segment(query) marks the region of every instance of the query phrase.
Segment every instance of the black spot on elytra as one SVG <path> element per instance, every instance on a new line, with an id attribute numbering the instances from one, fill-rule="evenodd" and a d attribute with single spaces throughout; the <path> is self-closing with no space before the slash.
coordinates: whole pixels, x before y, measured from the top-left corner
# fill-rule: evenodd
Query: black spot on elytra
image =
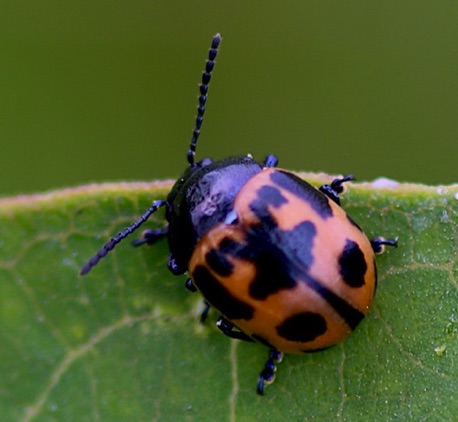
<path id="1" fill-rule="evenodd" d="M 253 318 L 254 314 L 254 309 L 246 303 L 236 298 L 216 279 L 209 272 L 205 266 L 197 266 L 192 273 L 194 283 L 202 293 L 206 300 L 216 308 L 227 318 L 231 320 L 236 319 L 240 319 L 249 320 Z"/>
<path id="2" fill-rule="evenodd" d="M 247 232 L 246 247 L 237 251 L 237 255 L 241 258 L 248 260 L 254 264 L 257 272 L 255 277 L 250 286 L 250 294 L 257 299 L 265 299 L 269 296 L 283 289 L 290 289 L 296 287 L 297 281 L 287 264 L 293 259 L 297 262 L 305 272 L 313 263 L 312 247 L 316 231 L 315 225 L 309 221 L 302 222 L 290 230 L 281 230 L 269 209 L 272 206 L 276 208 L 287 202 L 278 189 L 266 186 L 256 192 L 256 197 L 250 202 L 249 207 L 252 213 L 256 216 L 258 223 L 248 228 Z"/>
<path id="3" fill-rule="evenodd" d="M 324 299 L 345 321 L 353 331 L 363 318 L 365 315 L 357 309 L 352 306 L 343 299 L 327 288 L 317 280 L 307 274 L 303 274 L 302 280 L 312 289 Z"/>
<path id="4" fill-rule="evenodd" d="M 269 296 L 276 293 L 281 290 L 294 288 L 297 282 L 285 266 L 285 262 L 281 258 L 282 254 L 278 250 L 273 247 L 269 247 L 259 251 L 252 259 L 255 264 L 256 274 L 250 285 L 249 290 L 251 296 L 256 299 L 265 299 Z"/>
<path id="5" fill-rule="evenodd" d="M 306 202 L 324 219 L 332 217 L 333 213 L 332 209 L 329 203 L 329 199 L 322 193 L 305 181 L 291 173 L 280 170 L 272 172 L 270 176 L 271 180 L 278 186 L 288 191 Z"/>
<path id="6" fill-rule="evenodd" d="M 254 266 L 256 273 L 253 280 L 245 280 L 250 284 L 249 289 L 251 297 L 258 299 L 264 299 L 282 289 L 288 289 L 296 286 L 296 280 L 288 270 L 288 260 L 282 247 L 277 243 L 280 241 L 278 229 L 268 229 L 263 225 L 259 225 L 254 228 L 247 231 L 245 239 L 241 242 L 237 242 L 230 238 L 224 238 L 220 243 L 218 247 L 218 253 L 221 257 L 218 261 L 228 261 L 229 256 L 240 260 L 249 262 Z M 284 245 L 292 241 L 288 235 L 280 242 Z M 310 252 L 307 259 L 312 260 Z M 224 313 L 218 306 L 214 305 Z M 276 238 L 275 242 L 272 237 Z"/>
<path id="7" fill-rule="evenodd" d="M 243 248 L 243 244 L 238 242 L 234 240 L 229 237 L 224 237 L 220 242 L 218 246 L 219 251 L 224 254 L 229 254 L 234 256 L 237 255 L 238 251 Z"/>
<path id="8" fill-rule="evenodd" d="M 257 194 L 258 198 L 266 203 L 268 203 L 278 209 L 281 205 L 288 203 L 287 199 L 282 195 L 279 189 L 273 186 L 266 185 L 257 190 Z"/>
<path id="9" fill-rule="evenodd" d="M 215 249 L 211 249 L 206 253 L 205 258 L 206 262 L 211 269 L 219 275 L 225 277 L 230 276 L 233 271 L 233 264 L 231 264 L 220 250 Z"/>
<path id="10" fill-rule="evenodd" d="M 278 226 L 276 221 L 270 212 L 268 206 L 272 204 L 268 201 L 263 200 L 258 198 L 249 203 L 249 208 L 258 219 L 259 223 L 254 226 L 253 225 L 253 229 L 258 231 L 260 235 L 264 236 L 275 231 L 279 232 Z"/>
<path id="11" fill-rule="evenodd" d="M 339 258 L 339 271 L 345 283 L 352 288 L 357 288 L 362 287 L 365 283 L 364 276 L 367 270 L 367 264 L 363 253 L 357 243 L 351 240 L 347 239 L 344 249 Z"/>
<path id="12" fill-rule="evenodd" d="M 298 282 L 294 272 L 290 270 L 289 263 L 291 259 L 295 260 L 301 267 L 303 271 L 307 271 L 313 262 L 312 248 L 314 238 L 316 234 L 315 226 L 310 222 L 306 221 L 299 224 L 291 230 L 283 231 L 277 228 L 263 234 L 262 238 L 267 238 L 267 244 L 264 240 L 259 246 L 259 251 L 254 259 L 256 264 L 257 273 L 253 281 L 250 286 L 250 294 L 257 299 L 264 299 L 280 290 L 294 288 Z M 260 227 L 256 229 L 258 235 L 249 240 L 248 244 L 255 244 L 259 238 Z"/>
<path id="13" fill-rule="evenodd" d="M 289 341 L 298 342 L 310 342 L 326 332 L 327 328 L 326 320 L 318 313 L 308 312 L 297 314 L 290 317 L 284 321 L 278 326 L 276 328 L 278 335 Z"/>
<path id="14" fill-rule="evenodd" d="M 303 221 L 290 230 L 283 232 L 283 238 L 288 250 L 294 253 L 295 257 L 299 260 L 301 265 L 303 265 L 306 270 L 312 265 L 314 258 L 312 252 L 313 243 L 317 232 L 315 225 L 309 221 Z"/>

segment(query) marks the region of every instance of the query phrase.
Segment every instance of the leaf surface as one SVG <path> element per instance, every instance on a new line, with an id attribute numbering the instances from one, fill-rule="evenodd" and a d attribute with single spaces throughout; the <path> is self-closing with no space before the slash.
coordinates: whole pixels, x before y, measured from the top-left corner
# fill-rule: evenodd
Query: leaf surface
<path id="1" fill-rule="evenodd" d="M 202 299 L 183 288 L 185 277 L 173 277 L 166 268 L 167 242 L 160 242 L 152 247 L 132 248 L 129 241 L 123 242 L 86 277 L 78 276 L 79 267 L 108 239 L 137 218 L 154 199 L 165 198 L 172 182 L 93 185 L 48 194 L 0 199 L 0 413 L 5 421 L 93 420 L 228 421 L 288 420 L 339 421 L 394 420 L 453 420 L 458 414 L 458 186 L 436 187 L 405 185 L 381 189 L 372 184 L 352 184 L 341 203 L 369 236 L 399 237 L 399 246 L 378 257 L 379 283 L 376 299 L 370 314 L 350 337 L 341 344 L 326 351 L 300 356 L 287 356 L 279 366 L 276 381 L 261 398 L 254 393 L 257 378 L 267 356 L 267 349 L 259 345 L 232 341 L 220 334 L 214 325 L 217 315 L 213 312 L 205 325 L 199 324 Z M 159 228 L 164 224 L 163 211 L 158 211 L 146 226 Z M 306 175 L 318 184 L 324 176 Z"/>

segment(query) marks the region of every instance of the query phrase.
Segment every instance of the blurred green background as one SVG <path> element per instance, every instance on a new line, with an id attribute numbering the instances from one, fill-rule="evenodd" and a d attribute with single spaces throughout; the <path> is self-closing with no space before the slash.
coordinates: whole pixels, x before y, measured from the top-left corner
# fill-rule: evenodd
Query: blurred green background
<path id="1" fill-rule="evenodd" d="M 0 140 L 0 195 L 38 191 L 96 181 L 137 180 L 177 177 L 185 167 L 185 156 L 193 126 L 200 75 L 213 33 L 222 32 L 223 44 L 212 84 L 198 154 L 216 158 L 249 152 L 261 160 L 268 153 L 278 154 L 282 167 L 298 170 L 355 173 L 361 181 L 383 176 L 405 181 L 433 183 L 457 183 L 458 85 L 458 2 L 454 1 L 264 1 L 87 1 L 0 1 L 0 52 Z"/>

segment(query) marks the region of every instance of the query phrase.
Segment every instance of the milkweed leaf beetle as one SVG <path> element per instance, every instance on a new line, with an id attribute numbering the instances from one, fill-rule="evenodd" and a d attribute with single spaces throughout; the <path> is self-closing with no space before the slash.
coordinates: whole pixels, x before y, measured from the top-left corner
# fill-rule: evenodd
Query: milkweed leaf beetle
<path id="1" fill-rule="evenodd" d="M 156 200 L 139 219 L 105 244 L 81 269 L 81 275 L 86 274 L 120 242 L 146 222 L 153 213 L 164 206 L 168 225 L 163 229 L 145 230 L 141 238 L 132 243 L 137 246 L 144 244 L 150 245 L 165 237 L 169 247 L 168 269 L 175 275 L 190 274 L 185 286 L 192 292 L 199 290 L 203 295 L 206 305 L 201 318 L 204 322 L 211 305 L 222 314 L 217 323 L 218 328 L 230 338 L 261 343 L 269 348 L 269 356 L 259 377 L 256 392 L 263 394 L 265 384 L 273 381 L 277 363 L 286 352 L 299 354 L 324 349 L 341 341 L 354 330 L 369 310 L 377 283 L 375 254 L 383 251 L 385 245 L 397 246 L 397 240 L 378 237 L 370 241 L 359 226 L 340 206 L 340 197 L 345 183 L 354 179 L 352 175 L 347 175 L 317 189 L 291 172 L 276 167 L 279 159 L 271 154 L 262 162 L 255 161 L 251 155 L 232 157 L 217 161 L 207 158 L 195 163 L 195 155 L 206 106 L 208 89 L 221 39 L 218 33 L 213 39 L 200 86 L 196 121 L 187 156 L 188 166 L 172 188 L 166 200 Z"/>

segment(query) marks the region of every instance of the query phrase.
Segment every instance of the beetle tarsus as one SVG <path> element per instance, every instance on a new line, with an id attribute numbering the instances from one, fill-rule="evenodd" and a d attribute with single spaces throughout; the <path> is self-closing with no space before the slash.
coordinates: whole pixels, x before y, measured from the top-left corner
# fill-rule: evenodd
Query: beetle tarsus
<path id="1" fill-rule="evenodd" d="M 277 167 L 279 160 L 275 155 L 271 154 L 269 154 L 264 161 L 263 165 L 265 166 L 263 167 Z"/>
<path id="2" fill-rule="evenodd" d="M 200 317 L 200 321 L 203 325 L 204 324 L 208 317 L 210 310 L 211 307 L 209 303 L 205 299 L 204 302 L 204 307 L 201 313 Z"/>
<path id="3" fill-rule="evenodd" d="M 186 272 L 186 268 L 184 268 L 177 263 L 175 257 L 171 254 L 170 254 L 168 259 L 167 266 L 172 273 L 172 274 L 177 275 L 181 275 L 185 273 Z"/>
<path id="4" fill-rule="evenodd" d="M 333 180 L 331 184 L 326 184 L 322 186 L 318 189 L 337 204 L 340 205 L 340 195 L 344 190 L 344 183 L 346 182 L 356 180 L 352 173 L 341 178 L 337 178 Z"/>
<path id="5" fill-rule="evenodd" d="M 194 284 L 191 278 L 188 278 L 185 283 L 185 288 L 191 292 L 193 293 L 197 291 L 197 289 Z"/>
<path id="6" fill-rule="evenodd" d="M 257 392 L 260 396 L 264 394 L 264 388 L 266 384 L 270 384 L 274 381 L 275 377 L 276 367 L 276 363 L 280 363 L 282 359 L 283 355 L 282 353 L 274 349 L 269 349 L 269 356 L 265 364 L 264 368 L 261 372 L 259 378 L 257 386 Z"/>
<path id="7" fill-rule="evenodd" d="M 388 239 L 381 237 L 376 237 L 370 241 L 373 250 L 376 254 L 380 254 L 384 252 L 385 248 L 385 246 L 390 246 L 397 247 L 398 245 L 398 238 L 392 238 Z"/>

